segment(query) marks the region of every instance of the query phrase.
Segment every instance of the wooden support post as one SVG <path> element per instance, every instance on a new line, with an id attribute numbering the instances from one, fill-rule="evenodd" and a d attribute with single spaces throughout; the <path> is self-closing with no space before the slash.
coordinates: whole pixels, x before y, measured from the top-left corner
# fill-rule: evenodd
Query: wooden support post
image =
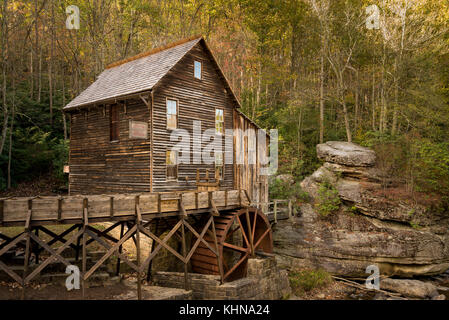
<path id="1" fill-rule="evenodd" d="M 25 293 L 26 287 L 25 280 L 26 276 L 27 278 L 30 255 L 31 230 L 32 208 L 32 199 L 28 199 L 28 213 L 25 225 L 26 240 L 26 244 L 24 260 L 24 268 L 22 280 L 22 289 L 21 300 L 25 299 Z"/>
<path id="2" fill-rule="evenodd" d="M 188 268 L 187 253 L 186 244 L 185 229 L 184 218 L 185 220 L 185 215 L 181 215 L 180 218 L 180 219 L 182 223 L 181 227 L 182 239 L 182 254 L 185 260 L 184 263 L 184 290 L 189 290 L 188 279 Z"/>
<path id="3" fill-rule="evenodd" d="M 75 252 L 75 261 L 78 262 L 79 260 L 79 250 L 81 246 L 81 240 L 82 236 L 81 236 L 77 238 L 77 240 Z M 84 227 L 81 225 L 79 225 L 78 230 L 79 231 Z"/>
<path id="4" fill-rule="evenodd" d="M 277 222 L 277 206 L 278 200 L 274 200 L 274 220 L 276 224 Z"/>
<path id="5" fill-rule="evenodd" d="M 111 218 L 114 217 L 114 198 L 112 195 L 110 198 L 110 216 Z"/>
<path id="6" fill-rule="evenodd" d="M 119 249 L 119 256 L 117 258 L 116 275 L 119 276 L 120 272 L 120 263 L 121 265 L 120 255 L 122 252 L 122 245 L 120 245 L 118 251 Z M 120 236 L 119 240 L 121 240 L 123 236 L 124 232 L 124 222 L 120 223 Z"/>
<path id="7" fill-rule="evenodd" d="M 39 247 L 37 243 L 36 244 L 34 247 L 34 250 L 33 250 L 35 253 L 35 263 L 38 264 L 39 262 Z M 35 232 L 36 237 L 40 236 L 39 235 L 39 229 L 37 228 L 36 227 Z"/>
<path id="8" fill-rule="evenodd" d="M 150 260 L 148 267 L 147 276 L 147 281 L 151 281 L 152 264 L 153 260 Z M 156 241 L 152 240 L 150 252 L 150 256 L 152 254 L 155 248 L 155 242 Z M 157 219 L 155 225 L 155 235 L 158 236 L 158 231 L 159 219 Z"/>
<path id="9" fill-rule="evenodd" d="M 225 207 L 227 207 L 228 199 L 228 192 L 229 191 L 225 190 Z"/>
<path id="10" fill-rule="evenodd" d="M 58 200 L 58 219 L 57 217 L 58 222 L 61 222 L 62 218 L 62 197 L 59 197 Z"/>
<path id="11" fill-rule="evenodd" d="M 219 216 L 220 214 L 217 208 L 213 199 L 213 191 L 209 191 L 208 195 L 209 201 L 209 207 L 213 216 Z"/>
<path id="12" fill-rule="evenodd" d="M 209 169 L 206 169 L 206 182 L 209 182 Z"/>
<path id="13" fill-rule="evenodd" d="M 195 192 L 195 207 L 198 211 L 199 204 L 198 206 L 198 192 Z"/>
<path id="14" fill-rule="evenodd" d="M 238 196 L 238 201 L 240 208 L 242 206 L 241 191 L 241 189 L 239 189 Z"/>
<path id="15" fill-rule="evenodd" d="M 83 204 L 83 219 L 82 250 L 82 294 L 83 300 L 85 297 L 85 292 L 87 279 L 85 277 L 87 269 L 87 244 L 86 246 L 87 237 L 88 215 L 88 199 L 84 197 Z"/>
<path id="16" fill-rule="evenodd" d="M 137 225 L 136 232 L 136 243 L 137 265 L 138 269 L 137 274 L 137 292 L 138 300 L 142 300 L 141 277 L 141 258 L 140 253 L 141 255 L 140 248 L 140 229 L 142 220 L 140 211 L 139 202 L 139 196 L 135 196 L 135 203 L 136 225 Z"/>
<path id="17" fill-rule="evenodd" d="M 217 238 L 215 225 L 213 216 L 211 215 L 210 219 L 211 219 L 212 230 L 214 241 L 215 248 L 217 255 L 217 259 L 220 277 L 220 279 L 221 285 L 224 281 L 224 273 L 223 269 L 221 253 L 219 249 L 218 244 Z"/>
<path id="18" fill-rule="evenodd" d="M 196 183 L 199 183 L 200 181 L 200 172 L 199 168 L 197 168 L 196 173 Z"/>
<path id="19" fill-rule="evenodd" d="M 162 212 L 161 207 L 161 201 L 162 203 L 161 197 L 161 193 L 158 193 L 158 201 L 157 199 L 158 203 L 157 202 L 158 209 L 158 213 L 161 213 Z"/>

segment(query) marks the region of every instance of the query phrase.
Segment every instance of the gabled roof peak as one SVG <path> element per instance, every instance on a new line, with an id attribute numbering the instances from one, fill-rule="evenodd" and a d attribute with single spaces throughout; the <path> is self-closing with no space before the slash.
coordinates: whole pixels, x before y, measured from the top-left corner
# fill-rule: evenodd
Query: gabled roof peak
<path id="1" fill-rule="evenodd" d="M 202 36 L 194 36 L 142 53 L 132 57 L 109 64 L 105 70 L 100 74 L 94 82 L 64 107 L 64 111 L 72 110 L 76 108 L 105 103 L 111 101 L 134 94 L 152 90 L 167 73 L 194 47 L 200 43 L 211 59 L 216 71 L 223 80 L 226 89 L 239 108 L 240 104 L 231 88 L 225 76 L 208 46 Z"/>
<path id="2" fill-rule="evenodd" d="M 193 36 L 173 42 L 163 46 L 151 49 L 151 50 L 144 52 L 141 53 L 131 57 L 114 62 L 107 65 L 106 68 L 107 69 L 113 68 L 126 63 L 132 61 L 151 55 L 160 52 L 177 46 L 193 40 L 198 40 L 202 39 L 204 38 L 200 35 L 195 35 L 197 36 Z"/>

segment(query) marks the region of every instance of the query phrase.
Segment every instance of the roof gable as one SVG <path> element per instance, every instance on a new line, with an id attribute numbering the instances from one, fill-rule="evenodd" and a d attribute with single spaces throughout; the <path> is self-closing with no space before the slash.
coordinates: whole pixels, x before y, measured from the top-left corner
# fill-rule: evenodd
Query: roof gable
<path id="1" fill-rule="evenodd" d="M 63 108 L 66 110 L 102 102 L 106 100 L 115 98 L 152 89 L 185 54 L 191 50 L 202 38 L 185 41 L 175 46 L 170 46 L 166 49 L 156 49 L 141 57 L 133 58 L 115 63 L 105 70 L 98 76 L 97 80 L 93 83 L 74 99 Z"/>

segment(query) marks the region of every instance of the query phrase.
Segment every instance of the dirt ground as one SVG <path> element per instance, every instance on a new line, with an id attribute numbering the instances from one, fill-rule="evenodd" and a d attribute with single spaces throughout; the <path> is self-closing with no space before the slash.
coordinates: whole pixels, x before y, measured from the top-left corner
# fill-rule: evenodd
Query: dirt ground
<path id="1" fill-rule="evenodd" d="M 25 293 L 25 300 L 82 300 L 82 290 L 76 290 L 68 291 L 64 286 L 52 284 L 39 284 L 41 285 L 36 285 L 26 288 Z M 119 284 L 111 285 L 104 287 L 85 288 L 85 300 L 111 300 L 115 296 L 128 292 L 130 288 L 119 282 Z M 16 284 L 4 284 L 0 284 L 0 300 L 16 300 L 21 299 L 22 289 Z"/>

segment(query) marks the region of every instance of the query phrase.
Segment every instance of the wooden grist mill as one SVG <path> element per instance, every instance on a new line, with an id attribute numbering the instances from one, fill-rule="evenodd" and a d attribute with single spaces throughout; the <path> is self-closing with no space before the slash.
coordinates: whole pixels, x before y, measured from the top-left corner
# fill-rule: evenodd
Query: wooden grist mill
<path id="1" fill-rule="evenodd" d="M 67 266 L 72 264 L 64 253 L 72 249 L 81 266 L 80 271 L 84 293 L 85 283 L 108 258 L 117 256 L 117 273 L 120 273 L 120 262 L 124 262 L 137 273 L 138 298 L 141 298 L 141 281 L 146 273 L 150 277 L 152 260 L 164 248 L 184 266 L 185 283 L 188 287 L 189 272 L 219 275 L 223 282 L 245 277 L 248 259 L 259 251 L 271 253 L 273 245 L 270 225 L 264 213 L 251 204 L 268 202 L 268 177 L 259 173 L 266 162 L 268 147 L 266 134 L 250 134 L 261 129 L 239 110 L 240 105 L 213 55 L 202 36 L 183 40 L 109 65 L 92 84 L 63 109 L 70 119 L 69 196 L 46 196 L 30 198 L 0 198 L 0 227 L 24 227 L 24 231 L 12 237 L 0 233 L 0 268 L 24 288 L 46 267 L 55 260 Z M 225 147 L 221 152 L 215 151 L 212 163 L 191 163 L 179 161 L 185 151 L 174 148 L 179 141 L 170 137 L 180 129 L 194 137 L 186 144 L 194 157 L 201 152 L 201 140 L 194 128 L 195 121 L 200 123 L 202 131 L 209 129 L 215 131 L 215 139 L 232 141 L 232 148 Z M 91 267 L 87 262 L 88 245 L 95 243 L 104 248 L 105 254 Z M 15 250 L 23 253 L 23 272 L 18 272 L 8 265 L 8 254 Z M 135 243 L 137 260 L 133 261 L 123 252 L 123 245 L 129 238 Z M 146 255 L 141 254 L 141 237 L 152 238 L 152 250 Z M 68 229 L 58 234 L 48 229 L 52 225 L 67 225 Z M 168 242 L 175 238 L 181 247 L 175 250 Z M 110 223 L 106 229 L 97 228 L 97 223 Z M 119 237 L 111 233 L 120 229 Z M 30 269 L 30 258 L 34 263 Z"/>

